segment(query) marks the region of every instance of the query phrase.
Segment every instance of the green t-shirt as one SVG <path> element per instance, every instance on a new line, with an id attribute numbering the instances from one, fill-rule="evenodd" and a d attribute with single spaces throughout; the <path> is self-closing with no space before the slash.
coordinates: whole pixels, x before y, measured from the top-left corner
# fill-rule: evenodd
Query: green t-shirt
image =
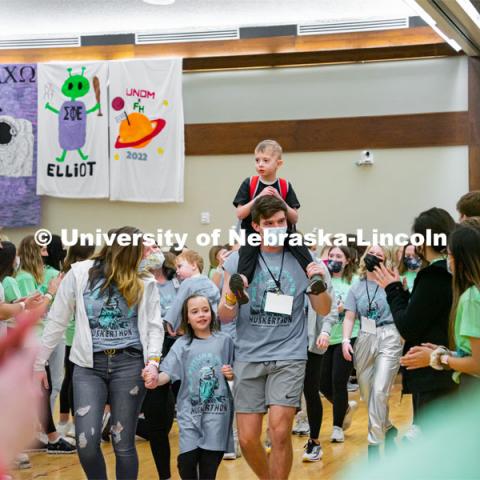
<path id="1" fill-rule="evenodd" d="M 407 287 L 410 293 L 412 291 L 415 279 L 418 273 L 417 271 L 409 271 L 407 270 L 404 275 L 401 276 L 401 281 L 403 282 L 404 277 L 405 278 L 407 283 Z"/>
<path id="2" fill-rule="evenodd" d="M 31 273 L 21 270 L 17 273 L 15 277 L 21 292 L 23 296 L 27 296 L 32 294 L 38 291 L 43 294 L 47 293 L 48 289 L 48 285 L 51 280 L 59 275 L 59 271 L 50 266 L 46 265 L 44 268 L 44 278 L 42 283 L 38 284 L 34 277 Z"/>
<path id="3" fill-rule="evenodd" d="M 5 302 L 11 303 L 23 297 L 16 280 L 12 277 L 8 276 L 3 279 L 2 284 L 4 291 Z"/>
<path id="4" fill-rule="evenodd" d="M 335 293 L 337 305 L 341 303 L 344 304 L 351 284 L 342 278 L 336 278 L 332 276 L 332 285 Z M 330 345 L 335 345 L 341 343 L 343 339 L 343 322 L 345 315 L 345 311 L 339 314 L 338 321 L 334 326 L 333 324 L 330 334 Z M 358 319 L 355 319 L 354 326 L 352 332 L 351 338 L 357 338 L 360 327 Z M 352 282 L 358 277 L 354 276 Z"/>
<path id="5" fill-rule="evenodd" d="M 65 332 L 65 342 L 66 346 L 72 346 L 74 336 L 75 332 L 75 318 L 73 315 L 69 322 L 67 328 Z"/>
<path id="6" fill-rule="evenodd" d="M 480 338 L 480 291 L 476 286 L 472 286 L 465 291 L 460 297 L 457 308 L 455 320 L 455 342 L 458 351 L 465 356 L 471 356 L 472 352 L 469 337 Z M 454 380 L 458 383 L 461 375 L 459 372 L 455 372 L 453 376 Z"/>

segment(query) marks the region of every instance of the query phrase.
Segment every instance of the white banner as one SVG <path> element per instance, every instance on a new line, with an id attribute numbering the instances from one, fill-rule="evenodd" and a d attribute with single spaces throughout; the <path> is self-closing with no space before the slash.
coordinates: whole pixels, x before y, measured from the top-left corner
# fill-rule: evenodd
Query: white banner
<path id="1" fill-rule="evenodd" d="M 183 202 L 184 152 L 184 126 L 182 92 L 182 59 L 150 59 L 141 60 L 110 62 L 110 87 L 109 91 L 110 107 L 110 200 L 149 202 Z"/>
<path id="2" fill-rule="evenodd" d="M 109 196 L 108 127 L 107 95 L 108 65 L 103 62 L 81 62 L 64 64 L 38 64 L 38 158 L 37 193 L 58 197 L 75 198 L 100 198 Z"/>

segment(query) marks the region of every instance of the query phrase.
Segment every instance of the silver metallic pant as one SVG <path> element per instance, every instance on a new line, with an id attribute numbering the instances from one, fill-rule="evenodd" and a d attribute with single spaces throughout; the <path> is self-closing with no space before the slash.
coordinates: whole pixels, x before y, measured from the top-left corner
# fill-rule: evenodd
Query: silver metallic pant
<path id="1" fill-rule="evenodd" d="M 389 419 L 389 400 L 390 390 L 399 369 L 403 346 L 401 338 L 395 326 L 391 324 L 377 328 L 376 335 L 360 332 L 354 346 L 354 364 L 356 369 L 358 382 L 363 400 L 367 403 L 369 420 L 368 433 L 369 444 L 377 445 L 383 442 L 386 430 L 391 426 Z"/>

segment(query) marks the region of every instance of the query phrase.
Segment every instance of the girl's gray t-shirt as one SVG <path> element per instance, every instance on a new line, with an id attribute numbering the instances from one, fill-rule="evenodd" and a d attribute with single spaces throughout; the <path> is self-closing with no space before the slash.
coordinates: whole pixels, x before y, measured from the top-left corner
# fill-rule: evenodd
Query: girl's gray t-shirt
<path id="1" fill-rule="evenodd" d="M 185 453 L 198 448 L 216 451 L 233 451 L 233 434 L 232 430 L 233 412 L 233 399 L 226 379 L 221 371 L 223 365 L 232 365 L 234 348 L 232 338 L 220 332 L 216 332 L 206 339 L 194 338 L 190 343 L 190 338 L 186 335 L 178 339 L 160 365 L 160 370 L 169 375 L 172 382 L 180 380 L 181 384 L 177 399 L 177 419 L 180 431 L 180 453 Z"/>

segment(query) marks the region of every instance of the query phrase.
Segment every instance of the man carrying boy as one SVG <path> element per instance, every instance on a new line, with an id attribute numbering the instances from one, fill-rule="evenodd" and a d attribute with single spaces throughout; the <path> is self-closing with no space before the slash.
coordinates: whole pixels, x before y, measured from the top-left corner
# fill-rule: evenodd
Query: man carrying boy
<path id="1" fill-rule="evenodd" d="M 307 356 L 307 322 L 304 296 L 309 284 L 308 278 L 325 273 L 323 267 L 311 260 L 306 269 L 307 277 L 290 251 L 282 246 L 269 246 L 265 244 L 265 230 L 273 228 L 283 228 L 287 226 L 287 206 L 283 200 L 274 195 L 265 195 L 256 199 L 252 207 L 252 226 L 262 240 L 252 280 L 247 288 L 249 297 L 248 304 L 240 305 L 228 286 L 230 277 L 237 269 L 239 254 L 235 252 L 231 254 L 224 265 L 225 279 L 218 312 L 224 323 L 237 319 L 237 338 L 235 346 L 234 376 L 235 380 L 234 398 L 240 442 L 245 458 L 256 475 L 262 479 L 283 479 L 288 477 L 292 463 L 291 428 L 296 409 L 300 406 Z M 319 314 L 324 316 L 329 313 L 332 300 L 329 294 L 325 291 L 316 295 L 308 294 L 313 308 Z M 269 409 L 269 428 L 272 446 L 269 460 L 261 443 L 262 418 Z"/>
<path id="2" fill-rule="evenodd" d="M 202 257 L 196 252 L 192 250 L 185 250 L 176 258 L 177 276 L 182 281 L 175 298 L 165 318 L 166 323 L 171 326 L 173 333 L 179 329 L 181 322 L 182 308 L 185 300 L 190 296 L 194 294 L 205 296 L 209 301 L 215 313 L 217 312 L 217 308 L 220 297 L 220 292 L 217 286 L 206 276 L 202 274 L 204 263 Z"/>
<path id="3" fill-rule="evenodd" d="M 258 144 L 255 150 L 255 166 L 258 175 L 244 179 L 235 197 L 233 203 L 237 210 L 237 216 L 241 221 L 241 228 L 245 230 L 246 237 L 253 233 L 251 211 L 255 199 L 266 195 L 276 197 L 285 204 L 286 210 L 287 223 L 284 228 L 284 233 L 293 231 L 298 220 L 298 214 L 297 209 L 301 206 L 291 184 L 284 179 L 276 177 L 278 170 L 283 163 L 282 154 L 282 148 L 275 140 L 264 140 Z M 258 247 L 250 246 L 248 243 L 240 248 L 238 270 L 230 279 L 230 288 L 240 304 L 246 303 L 248 300 L 244 291 L 244 285 L 251 282 L 258 256 Z M 311 256 L 306 246 L 289 246 L 287 241 L 286 246 L 301 266 L 305 273 L 307 265 L 311 262 Z M 315 276 L 310 280 L 309 290 L 316 294 L 325 291 L 325 285 L 321 277 Z M 246 281 L 240 275 L 245 276 Z"/>

